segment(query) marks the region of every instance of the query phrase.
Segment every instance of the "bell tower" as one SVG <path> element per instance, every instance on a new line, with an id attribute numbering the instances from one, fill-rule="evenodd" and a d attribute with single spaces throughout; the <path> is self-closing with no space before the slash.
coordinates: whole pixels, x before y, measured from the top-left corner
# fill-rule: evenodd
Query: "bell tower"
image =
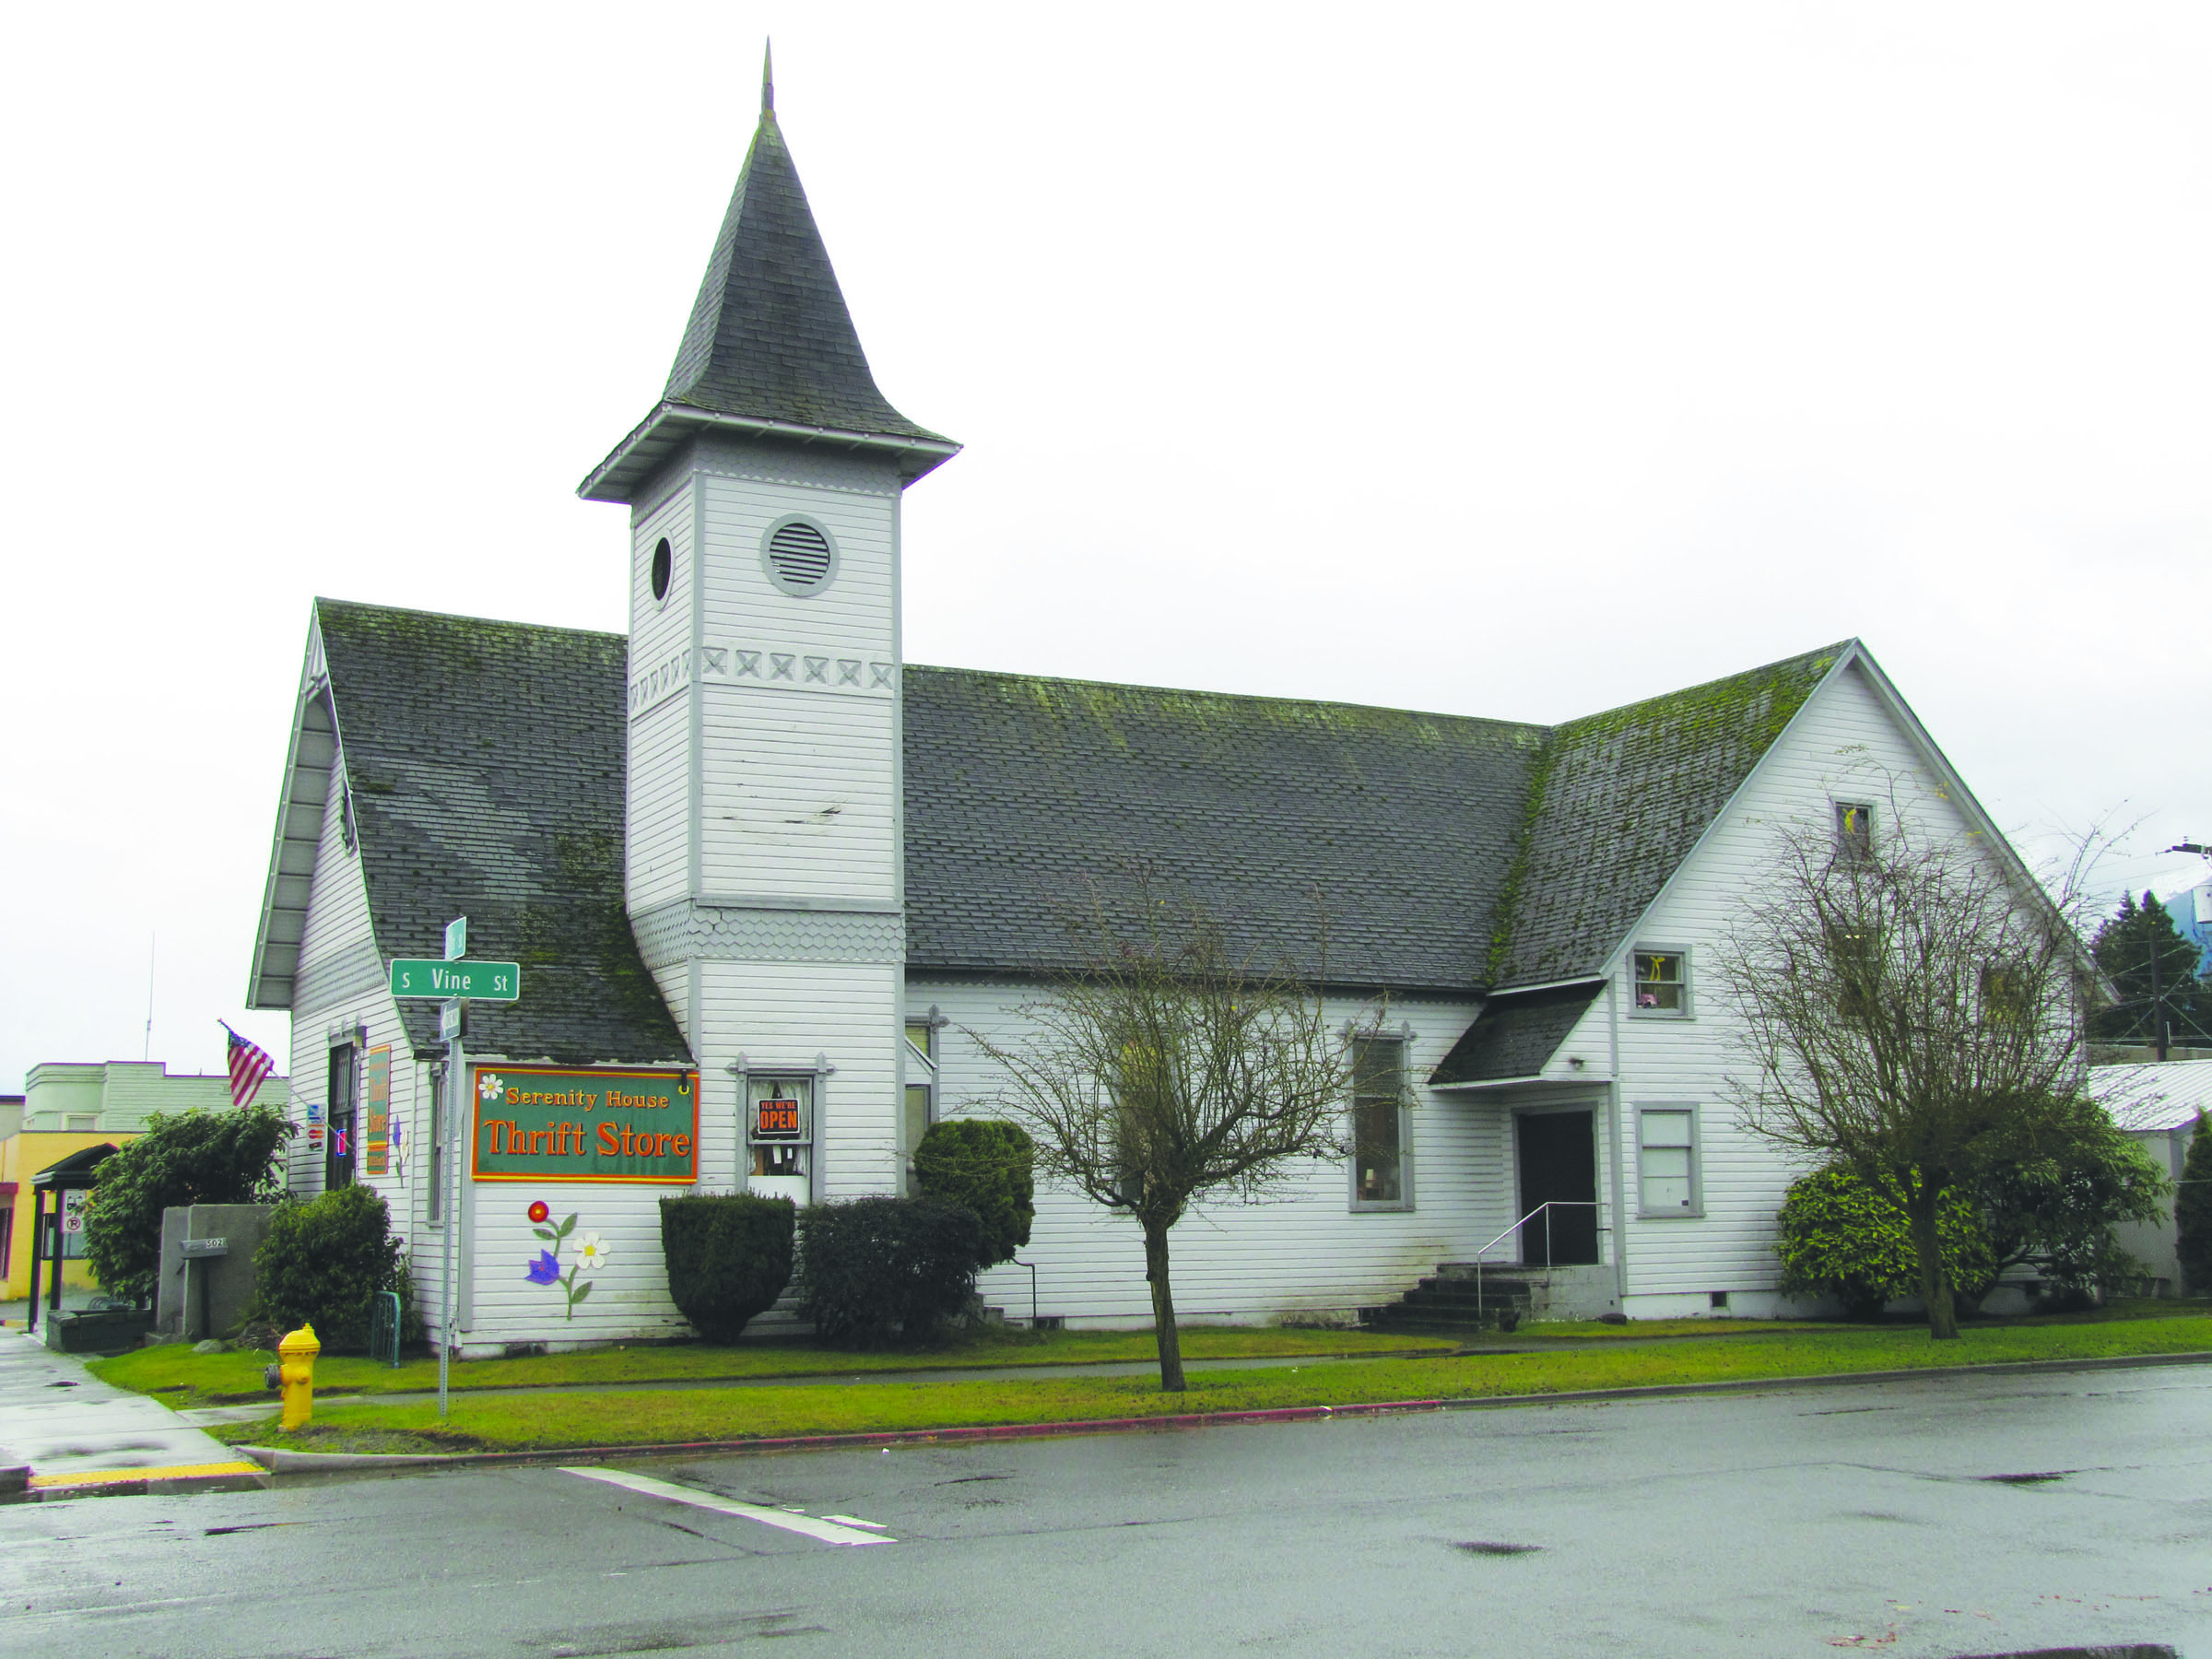
<path id="1" fill-rule="evenodd" d="M 740 1186 L 806 1201 L 899 1190 L 909 1149 L 900 1145 L 904 962 L 900 748 L 900 508 L 904 488 L 959 448 L 900 415 L 877 389 L 775 114 L 771 78 L 764 69 L 760 118 L 660 402 L 578 488 L 582 497 L 630 507 L 626 902 L 638 942 L 701 1066 L 701 1187 Z"/>

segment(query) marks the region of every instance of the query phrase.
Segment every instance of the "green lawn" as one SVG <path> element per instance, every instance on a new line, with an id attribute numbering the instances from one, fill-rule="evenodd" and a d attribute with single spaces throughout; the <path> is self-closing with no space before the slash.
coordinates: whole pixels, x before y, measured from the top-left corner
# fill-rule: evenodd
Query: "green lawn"
<path id="1" fill-rule="evenodd" d="M 599 1383 L 606 1386 L 767 1377 L 864 1376 L 871 1371 L 1088 1364 L 1152 1359 L 1156 1351 L 1152 1334 L 1140 1332 L 1019 1333 L 937 1348 L 861 1353 L 781 1342 L 730 1347 L 651 1346 L 456 1363 L 450 1368 L 450 1387 L 458 1390 Z M 172 1343 L 90 1363 L 102 1381 L 180 1405 L 269 1398 L 262 1375 L 276 1355 L 259 1350 L 204 1355 Z M 1185 1358 L 1197 1360 L 1269 1357 L 1335 1357 L 1416 1351 L 1449 1352 L 1459 1345 L 1453 1339 L 1373 1334 L 1355 1331 L 1196 1326 L 1181 1332 Z M 411 1359 L 396 1369 L 352 1357 L 326 1357 L 316 1361 L 316 1388 L 322 1394 L 415 1393 L 437 1388 L 436 1359 Z"/>
<path id="2" fill-rule="evenodd" d="M 1737 1341 L 1717 1340 L 1429 1359 L 1379 1359 L 1259 1371 L 1193 1371 L 1187 1394 L 1165 1396 L 1146 1378 L 1049 1377 L 731 1390 L 655 1390 L 462 1398 L 441 1425 L 433 1404 L 327 1406 L 303 1435 L 280 1436 L 268 1425 L 241 1425 L 220 1431 L 235 1442 L 316 1449 L 528 1449 L 603 1444 L 642 1444 L 1445 1398 L 1539 1394 L 1573 1390 L 1791 1377 L 2021 1360 L 2212 1351 L 2212 1316 L 1975 1324 L 1957 1343 L 1935 1344 L 1910 1327 L 1835 1327 Z"/>

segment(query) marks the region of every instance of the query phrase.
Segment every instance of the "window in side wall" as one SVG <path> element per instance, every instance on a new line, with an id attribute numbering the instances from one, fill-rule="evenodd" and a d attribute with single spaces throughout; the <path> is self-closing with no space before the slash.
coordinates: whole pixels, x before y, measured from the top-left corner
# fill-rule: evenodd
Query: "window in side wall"
<path id="1" fill-rule="evenodd" d="M 445 1162 L 447 1135 L 444 1132 L 448 1111 L 445 1092 L 447 1067 L 442 1061 L 430 1066 L 430 1082 L 427 1108 L 429 1113 L 429 1172 L 426 1198 L 426 1220 L 431 1224 L 441 1224 L 445 1199 Z"/>
<path id="2" fill-rule="evenodd" d="M 1985 1022 L 1995 1024 L 2015 1024 L 2026 1017 L 2028 1007 L 2024 974 L 2017 968 L 2001 963 L 1988 963 L 1980 970 L 1980 994 L 1982 1013 Z"/>
<path id="3" fill-rule="evenodd" d="M 1688 1018 L 1690 1006 L 1687 950 L 1638 950 L 1633 955 L 1635 980 L 1632 1014 L 1648 1018 Z"/>
<path id="4" fill-rule="evenodd" d="M 329 1053 L 329 1090 L 326 1098 L 325 1191 L 353 1183 L 356 1162 L 356 1124 L 359 1095 L 358 1050 L 349 1042 L 332 1048 Z"/>
<path id="5" fill-rule="evenodd" d="M 1353 1091 L 1353 1200 L 1355 1207 L 1400 1208 L 1408 1207 L 1405 1163 L 1405 1041 L 1398 1038 L 1355 1038 L 1352 1047 Z"/>
<path id="6" fill-rule="evenodd" d="M 911 1161 L 935 1114 L 937 1037 L 936 1028 L 924 1019 L 908 1022 L 904 1033 L 911 1051 L 907 1056 L 903 1129 L 905 1154 Z"/>
<path id="7" fill-rule="evenodd" d="M 1702 1205 L 1696 1108 L 1686 1105 L 1639 1108 L 1638 1164 L 1640 1214 L 1644 1217 L 1694 1217 L 1702 1214 Z"/>
<path id="8" fill-rule="evenodd" d="M 1847 862 L 1858 863 L 1869 861 L 1873 857 L 1874 809 L 1872 804 L 1838 801 L 1834 803 L 1838 853 Z"/>

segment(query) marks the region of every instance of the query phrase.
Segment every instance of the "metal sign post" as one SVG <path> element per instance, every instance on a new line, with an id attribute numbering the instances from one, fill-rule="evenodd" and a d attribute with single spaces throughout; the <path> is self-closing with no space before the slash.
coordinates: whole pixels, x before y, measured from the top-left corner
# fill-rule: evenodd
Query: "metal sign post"
<path id="1" fill-rule="evenodd" d="M 439 1416 L 442 1421 L 450 1412 L 449 1371 L 455 1314 L 454 1275 L 460 1198 L 460 1163 L 457 1135 L 467 1089 L 465 1035 L 465 1004 L 453 996 L 441 1005 L 441 1033 L 449 1042 L 448 1124 L 446 1139 L 449 1196 L 445 1204 L 439 1378 Z M 449 961 L 459 961 L 465 954 L 467 919 L 460 916 L 448 924 L 444 936 L 444 957 Z M 395 963 L 394 975 L 395 985 L 401 978 Z M 519 971 L 512 982 L 519 989 Z"/>

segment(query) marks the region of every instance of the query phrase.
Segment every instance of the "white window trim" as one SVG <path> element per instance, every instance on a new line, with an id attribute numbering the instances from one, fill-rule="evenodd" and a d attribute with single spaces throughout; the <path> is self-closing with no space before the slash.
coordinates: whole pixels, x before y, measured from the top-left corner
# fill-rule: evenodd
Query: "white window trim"
<path id="1" fill-rule="evenodd" d="M 1641 1220 L 1692 1220 L 1705 1218 L 1705 1194 L 1702 1178 L 1702 1135 L 1700 1101 L 1653 1100 L 1631 1103 L 1635 1130 L 1634 1147 L 1636 1165 L 1634 1175 L 1637 1218 Z M 1688 1112 L 1689 1119 L 1689 1175 L 1691 1202 L 1688 1208 L 1650 1209 L 1644 1205 L 1642 1159 L 1645 1149 L 1641 1134 L 1643 1116 L 1648 1112 Z"/>
<path id="2" fill-rule="evenodd" d="M 1697 1014 L 1695 966 L 1692 948 L 1686 945 L 1648 942 L 1641 942 L 1632 946 L 1626 963 L 1628 979 L 1627 1012 L 1631 1018 L 1677 1022 L 1695 1021 Z M 1646 1009 L 1635 1006 L 1638 984 L 1636 958 L 1640 955 L 1675 955 L 1681 959 L 1681 1008 L 1677 1010 Z"/>
<path id="3" fill-rule="evenodd" d="M 812 1061 L 784 1064 L 757 1061 L 742 1052 L 724 1068 L 736 1080 L 739 1140 L 740 1191 L 750 1177 L 751 1154 L 755 1146 L 802 1147 L 806 1149 L 810 1203 L 822 1203 L 825 1187 L 823 1147 L 825 1144 L 824 1125 L 831 1078 L 838 1069 L 824 1053 L 818 1053 Z M 755 1077 L 810 1077 L 814 1081 L 806 1136 L 803 1140 L 755 1141 L 752 1132 L 755 1125 L 749 1082 Z"/>
<path id="4" fill-rule="evenodd" d="M 1347 1167 L 1348 1206 L 1350 1213 L 1406 1213 L 1415 1211 L 1415 1165 L 1410 1109 L 1406 1082 L 1413 1075 L 1413 1034 L 1409 1025 L 1392 1030 L 1348 1030 L 1346 1034 L 1347 1045 L 1359 1041 L 1395 1041 L 1400 1047 L 1400 1096 L 1397 1117 L 1400 1196 L 1394 1200 L 1364 1200 L 1359 1194 L 1359 1172 L 1357 1152 L 1357 1093 L 1349 1104 L 1350 1144 L 1353 1149 Z"/>

